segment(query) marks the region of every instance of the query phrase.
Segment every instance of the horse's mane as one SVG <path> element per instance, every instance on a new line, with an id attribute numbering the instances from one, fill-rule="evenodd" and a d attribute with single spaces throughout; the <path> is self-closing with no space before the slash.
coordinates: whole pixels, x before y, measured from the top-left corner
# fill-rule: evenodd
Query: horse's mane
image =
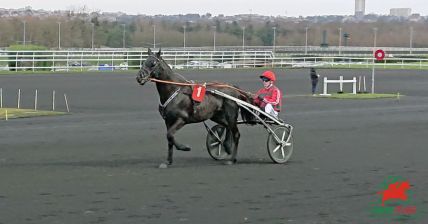
<path id="1" fill-rule="evenodd" d="M 181 81 L 183 81 L 187 83 L 191 82 L 182 75 L 177 72 L 173 71 L 171 67 L 169 65 L 162 57 L 159 58 L 157 58 L 161 63 L 163 69 L 170 73 L 170 74 L 174 75 L 174 79 L 175 78 L 177 78 Z M 173 77 L 171 77 L 169 78 L 173 78 Z"/>

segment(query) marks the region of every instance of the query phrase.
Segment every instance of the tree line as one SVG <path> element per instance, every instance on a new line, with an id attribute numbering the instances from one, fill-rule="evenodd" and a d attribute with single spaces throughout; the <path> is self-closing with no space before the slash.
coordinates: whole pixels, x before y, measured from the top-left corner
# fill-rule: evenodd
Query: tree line
<path id="1" fill-rule="evenodd" d="M 245 20 L 228 20 L 216 18 L 202 18 L 190 21 L 166 19 L 161 17 L 133 16 L 127 16 L 123 18 L 119 18 L 115 21 L 101 20 L 96 16 L 56 16 L 44 17 L 27 16 L 3 18 L 0 21 L 0 47 L 6 47 L 16 44 L 22 44 L 24 40 L 24 22 L 25 24 L 25 44 L 41 45 L 54 50 L 59 47 L 59 39 L 61 48 L 99 48 L 103 47 L 122 48 L 124 41 L 127 48 L 136 47 L 152 47 L 156 41 L 156 47 L 184 47 L 184 35 L 186 47 L 192 47 L 213 46 L 215 36 L 215 45 L 220 46 L 241 46 L 244 40 L 246 46 L 272 46 L 274 39 L 277 46 L 304 46 L 306 42 L 306 30 L 307 28 L 308 45 L 319 46 L 323 41 L 323 31 L 327 34 L 326 43 L 332 46 L 338 46 L 340 37 L 340 27 L 342 35 L 342 45 L 355 46 L 374 46 L 374 28 L 377 27 L 377 46 L 392 47 L 409 47 L 411 42 L 413 47 L 428 47 L 428 25 L 423 22 L 398 21 L 392 22 L 383 21 L 373 22 L 322 22 L 294 21 L 285 19 L 273 18 L 266 20 L 249 19 Z"/>

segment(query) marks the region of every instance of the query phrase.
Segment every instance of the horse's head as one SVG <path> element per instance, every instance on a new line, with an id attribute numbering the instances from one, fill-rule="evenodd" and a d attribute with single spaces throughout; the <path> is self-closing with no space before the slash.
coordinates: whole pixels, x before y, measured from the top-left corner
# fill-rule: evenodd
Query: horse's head
<path id="1" fill-rule="evenodd" d="M 161 67 L 161 61 L 162 59 L 160 55 L 161 55 L 161 50 L 159 50 L 159 52 L 155 54 L 152 53 L 151 49 L 149 49 L 148 52 L 148 57 L 143 63 L 141 68 L 138 73 L 136 78 L 137 82 L 141 85 L 143 85 L 152 78 L 158 78 L 162 68 Z"/>

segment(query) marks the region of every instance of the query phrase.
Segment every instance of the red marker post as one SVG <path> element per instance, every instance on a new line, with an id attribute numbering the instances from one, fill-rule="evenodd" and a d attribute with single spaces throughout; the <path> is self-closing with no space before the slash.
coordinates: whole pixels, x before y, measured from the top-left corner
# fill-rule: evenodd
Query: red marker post
<path id="1" fill-rule="evenodd" d="M 377 61 L 379 61 L 383 60 L 385 56 L 385 52 L 381 49 L 377 49 L 379 50 L 376 50 L 374 54 L 374 59 L 375 57 Z M 375 70 L 375 64 L 373 59 L 372 75 L 372 94 L 374 94 L 374 86 L 375 80 L 374 82 Z"/>

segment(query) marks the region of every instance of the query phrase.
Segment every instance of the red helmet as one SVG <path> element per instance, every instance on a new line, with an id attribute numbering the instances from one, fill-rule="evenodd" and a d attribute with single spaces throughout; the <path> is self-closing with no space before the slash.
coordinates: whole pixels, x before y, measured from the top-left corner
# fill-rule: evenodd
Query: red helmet
<path id="1" fill-rule="evenodd" d="M 276 81 L 276 77 L 275 73 L 269 70 L 264 72 L 263 73 L 260 77 L 264 77 L 272 81 Z"/>

